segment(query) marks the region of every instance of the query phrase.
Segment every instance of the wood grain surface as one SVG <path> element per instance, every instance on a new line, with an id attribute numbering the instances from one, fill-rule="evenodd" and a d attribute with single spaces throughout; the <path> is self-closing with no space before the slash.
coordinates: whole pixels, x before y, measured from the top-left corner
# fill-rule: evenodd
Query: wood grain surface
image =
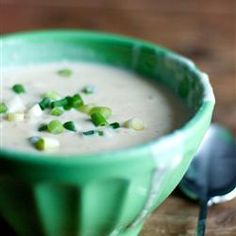
<path id="1" fill-rule="evenodd" d="M 50 28 L 78 28 L 104 31 L 142 38 L 168 47 L 194 60 L 201 68 L 209 74 L 214 90 L 217 103 L 213 119 L 231 129 L 236 136 L 236 0 L 230 0 L 106 0 L 54 0 L 0 0 L 0 33 Z M 194 235 L 198 214 L 198 207 L 196 203 L 188 202 L 175 191 L 159 209 L 155 211 L 145 225 L 140 236 L 174 235 Z M 236 199 L 210 208 L 207 225 L 207 236 L 236 236 Z"/>

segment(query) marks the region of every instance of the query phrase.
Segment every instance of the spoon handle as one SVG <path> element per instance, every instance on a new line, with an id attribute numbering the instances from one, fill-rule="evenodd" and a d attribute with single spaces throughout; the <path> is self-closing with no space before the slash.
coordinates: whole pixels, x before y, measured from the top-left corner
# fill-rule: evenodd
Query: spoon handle
<path id="1" fill-rule="evenodd" d="M 198 221 L 197 230 L 197 236 L 203 236 L 205 235 L 206 221 L 207 216 L 208 204 L 207 206 L 208 201 L 206 199 L 205 201 L 201 201 L 200 205 L 200 209 Z"/>

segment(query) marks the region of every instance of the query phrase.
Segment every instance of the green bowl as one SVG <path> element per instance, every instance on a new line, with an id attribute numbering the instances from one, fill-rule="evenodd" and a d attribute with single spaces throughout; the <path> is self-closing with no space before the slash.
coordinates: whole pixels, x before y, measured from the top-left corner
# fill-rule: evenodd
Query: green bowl
<path id="1" fill-rule="evenodd" d="M 26 236 L 131 236 L 138 235 L 145 221 L 152 211 L 160 205 L 173 190 L 182 178 L 210 123 L 214 105 L 214 96 L 206 74 L 202 73 L 191 61 L 166 49 L 150 43 L 135 39 L 101 33 L 65 30 L 54 31 L 52 30 L 8 35 L 1 37 L 1 51 L 3 68 L 11 66 L 24 66 L 28 64 L 41 63 L 64 60 L 100 62 L 130 69 L 166 85 L 194 112 L 191 119 L 179 129 L 159 139 L 132 148 L 88 155 L 68 156 L 63 156 L 59 158 L 55 155 L 49 156 L 4 149 L 0 149 L 0 213 L 15 230 L 19 235 Z"/>

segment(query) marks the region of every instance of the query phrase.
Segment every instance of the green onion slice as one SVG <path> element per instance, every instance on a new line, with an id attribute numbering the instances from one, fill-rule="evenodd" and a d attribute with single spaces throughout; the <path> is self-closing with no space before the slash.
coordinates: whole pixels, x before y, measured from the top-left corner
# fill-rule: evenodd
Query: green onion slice
<path id="1" fill-rule="evenodd" d="M 99 113 L 106 119 L 108 119 L 112 114 L 112 110 L 110 108 L 102 106 L 97 106 L 93 108 L 92 108 L 89 113 L 91 115 L 94 113 Z"/>
<path id="2" fill-rule="evenodd" d="M 73 108 L 78 109 L 82 106 L 83 106 L 84 103 L 80 95 L 79 94 L 75 94 L 75 95 L 71 97 L 72 96 L 66 96 L 65 98 L 55 101 L 52 102 L 51 105 L 52 108 L 57 107 L 62 107 L 66 110 L 69 110 Z"/>
<path id="3" fill-rule="evenodd" d="M 41 137 L 37 136 L 34 136 L 29 138 L 29 142 L 38 150 L 40 150 L 40 151 L 44 149 L 43 147 L 44 147 L 43 143 L 43 139 Z"/>
<path id="4" fill-rule="evenodd" d="M 63 125 L 65 129 L 76 132 L 77 131 L 74 123 L 75 122 L 69 121 L 63 124 Z"/>
<path id="5" fill-rule="evenodd" d="M 64 128 L 61 122 L 57 120 L 53 120 L 47 125 L 48 129 L 48 132 L 54 134 L 60 134 L 64 132 Z"/>
<path id="6" fill-rule="evenodd" d="M 15 84 L 12 88 L 13 91 L 18 94 L 25 93 L 26 91 L 24 87 L 22 86 L 24 85 L 19 84 Z"/>
<path id="7" fill-rule="evenodd" d="M 60 116 L 64 113 L 63 109 L 59 108 L 60 107 L 56 107 L 52 109 L 50 113 L 51 115 L 56 116 Z"/>
<path id="8" fill-rule="evenodd" d="M 93 112 L 91 115 L 91 119 L 94 125 L 97 126 L 104 126 L 108 124 L 107 120 L 105 118 L 101 113 L 97 112 Z"/>
<path id="9" fill-rule="evenodd" d="M 43 110 L 44 110 L 50 107 L 51 102 L 50 98 L 46 97 L 42 99 L 39 103 L 40 108 Z"/>
<path id="10" fill-rule="evenodd" d="M 82 97 L 81 98 L 80 94 L 75 94 L 72 98 L 72 107 L 76 109 L 78 109 L 84 105 L 84 103 Z"/>
<path id="11" fill-rule="evenodd" d="M 67 105 L 68 103 L 67 99 L 65 98 L 51 102 L 51 108 L 59 107 L 63 107 Z"/>
<path id="12" fill-rule="evenodd" d="M 70 77 L 72 74 L 72 70 L 67 68 L 63 68 L 65 69 L 58 70 L 57 73 L 59 75 L 62 77 Z"/>
<path id="13" fill-rule="evenodd" d="M 8 108 L 5 103 L 1 102 L 0 105 L 0 114 L 5 113 L 8 111 Z"/>
<path id="14" fill-rule="evenodd" d="M 124 127 L 139 131 L 144 130 L 145 128 L 144 122 L 141 119 L 137 118 L 132 118 L 124 122 Z"/>
<path id="15" fill-rule="evenodd" d="M 37 150 L 42 151 L 46 150 L 59 148 L 60 144 L 60 142 L 56 139 L 50 138 L 48 137 L 44 137 L 34 136 L 30 138 L 29 137 L 29 141 Z"/>
<path id="16" fill-rule="evenodd" d="M 88 136 L 97 134 L 99 136 L 103 136 L 104 135 L 104 131 L 100 130 L 91 130 L 83 132 L 82 133 L 83 135 Z"/>
<path id="17" fill-rule="evenodd" d="M 47 124 L 44 123 L 42 124 L 38 127 L 38 131 L 42 132 L 43 131 L 47 131 L 48 129 L 48 128 Z"/>
<path id="18" fill-rule="evenodd" d="M 88 85 L 84 87 L 81 91 L 85 94 L 90 95 L 88 94 L 93 94 L 95 91 L 95 87 L 92 85 Z"/>
<path id="19" fill-rule="evenodd" d="M 84 135 L 89 136 L 90 135 L 94 135 L 95 134 L 95 130 L 91 130 L 87 131 L 81 133 Z"/>
<path id="20" fill-rule="evenodd" d="M 18 121 L 16 122 L 20 121 L 23 121 L 25 118 L 25 114 L 21 112 L 9 112 L 11 113 L 7 113 L 6 116 L 6 120 L 11 122 L 14 121 Z"/>
<path id="21" fill-rule="evenodd" d="M 120 128 L 120 124 L 118 122 L 114 122 L 114 123 L 109 124 L 109 128 L 110 127 L 114 129 Z"/>
<path id="22" fill-rule="evenodd" d="M 104 134 L 105 133 L 101 130 L 98 130 L 97 133 L 99 136 L 103 136 Z"/>

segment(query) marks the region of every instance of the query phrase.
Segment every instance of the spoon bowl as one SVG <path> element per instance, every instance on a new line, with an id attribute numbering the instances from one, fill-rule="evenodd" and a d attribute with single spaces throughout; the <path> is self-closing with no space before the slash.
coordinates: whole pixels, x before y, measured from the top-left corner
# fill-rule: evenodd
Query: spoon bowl
<path id="1" fill-rule="evenodd" d="M 207 206 L 225 201 L 230 200 L 236 196 L 236 141 L 232 134 L 226 129 L 216 124 L 212 124 L 206 134 L 204 138 L 197 154 L 194 158 L 188 170 L 179 185 L 180 190 L 189 198 L 199 201 L 201 206 L 200 211 L 197 231 L 199 236 L 204 235 L 205 229 L 205 224 L 207 213 Z"/>

